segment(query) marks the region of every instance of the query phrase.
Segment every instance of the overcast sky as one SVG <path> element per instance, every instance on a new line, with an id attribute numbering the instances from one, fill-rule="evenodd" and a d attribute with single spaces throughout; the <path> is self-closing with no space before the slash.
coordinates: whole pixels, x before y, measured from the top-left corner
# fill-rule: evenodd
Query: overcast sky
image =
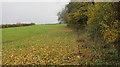
<path id="1" fill-rule="evenodd" d="M 67 3 L 68 2 L 4 2 L 6 3 L 2 3 L 2 24 L 12 24 L 22 22 L 34 22 L 38 24 L 51 23 L 58 23 L 57 19 L 58 17 L 57 18 L 57 13 L 62 10 Z M 1 3 L 0 5 L 0 14 L 1 12 Z M 1 13 L 0 15 L 1 17 Z"/>

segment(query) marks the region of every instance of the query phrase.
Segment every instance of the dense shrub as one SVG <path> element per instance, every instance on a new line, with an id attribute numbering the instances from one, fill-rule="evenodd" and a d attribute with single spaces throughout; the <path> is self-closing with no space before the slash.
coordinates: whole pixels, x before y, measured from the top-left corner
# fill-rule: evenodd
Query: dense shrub
<path id="1" fill-rule="evenodd" d="M 111 63 L 110 61 L 106 60 L 102 60 L 104 58 L 105 59 L 111 58 L 111 59 L 115 57 L 117 58 L 118 60 L 119 58 L 116 57 L 120 57 L 120 2 L 96 2 L 92 3 L 84 2 L 70 2 L 65 8 L 64 13 L 60 13 L 58 14 L 62 14 L 64 15 L 59 15 L 59 19 L 60 19 L 66 23 L 68 27 L 70 27 L 81 31 L 77 31 L 77 32 L 82 32 L 82 34 L 84 29 L 86 34 L 87 31 L 88 38 L 89 36 L 90 40 L 92 40 L 94 44 L 91 46 L 99 46 L 96 44 L 100 44 L 98 45 L 100 46 L 95 48 L 97 53 L 99 56 L 99 52 L 101 53 L 101 59 L 98 59 L 103 61 L 101 62 L 105 63 L 103 62 L 108 63 L 106 62 Z M 110 55 L 108 50 L 111 50 L 112 51 L 112 49 L 116 49 L 112 52 L 115 53 L 114 55 Z M 78 34 L 78 38 L 79 36 L 81 34 Z M 60 17 L 60 16 L 64 16 L 65 17 Z M 112 56 L 112 58 L 110 57 L 108 56 Z M 99 49 L 101 50 L 98 51 L 98 49 Z M 96 56 L 97 56 L 97 55 L 93 54 Z M 113 46 L 115 47 L 110 47 Z M 102 47 L 104 48 L 99 48 Z M 101 51 L 104 50 L 103 52 Z M 113 64 L 115 63 L 114 61 Z M 94 50 L 93 52 L 95 52 Z M 119 56 L 116 56 L 118 55 L 119 55 Z M 102 54 L 103 53 L 105 54 Z"/>
<path id="2" fill-rule="evenodd" d="M 119 27 L 118 24 L 119 26 L 119 21 L 118 16 L 119 18 L 118 14 L 120 13 L 116 10 L 116 7 L 120 6 L 117 4 L 119 3 L 109 2 L 111 3 L 107 2 L 105 3 L 104 2 L 100 3 L 95 3 L 94 8 L 93 6 L 88 9 L 88 13 L 89 21 L 88 19 L 87 23 L 92 26 L 90 27 L 89 28 L 88 32 L 89 31 L 88 35 L 89 34 L 93 33 L 92 35 L 90 35 L 91 39 L 93 36 L 96 37 L 96 38 L 99 37 L 105 39 L 103 41 L 110 43 L 113 43 L 119 40 L 118 38 L 119 34 L 118 34 L 120 30 L 119 31 Z M 100 33 L 95 34 L 98 35 L 98 36 L 94 36 L 94 35 L 96 35 L 94 34 L 95 32 L 99 32 Z M 93 28 L 99 28 L 97 30 Z M 91 31 L 91 33 L 89 30 L 93 30 L 95 31 Z M 92 27 L 93 26 L 95 27 Z"/>
<path id="3" fill-rule="evenodd" d="M 120 31 L 119 27 L 120 23 L 120 8 L 119 10 L 120 6 L 120 2 L 97 2 L 93 4 L 94 3 L 86 2 L 71 2 L 67 5 L 66 5 L 65 9 L 61 12 L 59 12 L 59 21 L 62 22 L 67 23 L 67 27 L 68 26 L 77 30 L 82 29 L 80 30 L 85 30 L 85 28 L 87 28 L 88 36 L 94 41 L 98 41 L 98 39 L 102 39 L 102 41 L 109 43 L 113 43 L 119 41 L 120 41 Z"/>

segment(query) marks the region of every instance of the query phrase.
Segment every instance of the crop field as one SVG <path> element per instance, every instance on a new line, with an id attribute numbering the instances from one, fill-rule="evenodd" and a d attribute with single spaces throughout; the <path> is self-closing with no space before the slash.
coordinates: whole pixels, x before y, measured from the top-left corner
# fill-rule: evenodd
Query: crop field
<path id="1" fill-rule="evenodd" d="M 65 24 L 58 24 L 56 25 L 38 25 L 23 27 L 8 28 L 2 29 L 3 38 L 2 36 L 3 43 L 2 48 L 3 52 L 2 63 L 4 65 L 24 65 L 31 64 L 48 65 L 78 65 L 81 63 L 78 61 L 82 60 L 81 57 L 76 53 L 78 52 L 76 39 L 76 33 L 74 33 L 71 29 L 67 28 Z"/>
<path id="2" fill-rule="evenodd" d="M 74 31 L 66 26 L 66 24 L 57 24 L 55 25 L 37 25 L 22 27 L 6 28 L 2 29 L 2 64 L 5 65 L 96 65 L 107 64 L 109 63 L 101 61 L 101 55 L 104 59 L 104 55 L 107 56 L 108 56 L 108 54 L 105 54 L 112 51 L 113 55 L 110 55 L 111 57 L 109 58 L 114 59 L 116 58 L 112 57 L 115 54 L 115 51 L 112 46 L 111 49 L 99 49 L 102 48 L 99 44 L 95 46 L 91 44 L 95 44 L 93 42 L 89 41 L 87 36 L 81 32 L 81 34 L 78 39 L 78 37 L 75 31 Z M 109 64 L 119 64 L 119 63 L 116 59 L 115 61 L 111 61 Z M 117 58 L 117 55 L 114 56 Z"/>

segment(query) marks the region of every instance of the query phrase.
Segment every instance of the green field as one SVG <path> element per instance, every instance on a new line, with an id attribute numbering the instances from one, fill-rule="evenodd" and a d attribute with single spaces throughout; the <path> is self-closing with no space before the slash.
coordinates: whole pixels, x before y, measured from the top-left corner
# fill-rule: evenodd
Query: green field
<path id="1" fill-rule="evenodd" d="M 49 65 L 75 65 L 80 64 L 81 56 L 77 55 L 75 55 L 77 51 L 77 46 L 76 37 L 77 39 L 76 33 L 75 33 L 70 29 L 66 27 L 66 24 L 58 24 L 56 25 L 38 25 L 22 27 L 6 28 L 2 29 L 2 33 L 3 43 L 2 47 L 3 49 L 3 55 L 2 62 L 4 65 L 8 65 L 31 64 Z"/>
<path id="2" fill-rule="evenodd" d="M 101 45 L 103 44 L 98 44 L 98 45 L 94 43 L 88 39 L 87 34 L 80 32 L 80 36 L 78 37 L 75 31 L 74 31 L 66 26 L 66 24 L 55 24 L 53 25 L 37 25 L 22 27 L 4 28 L 2 30 L 2 64 L 5 65 L 26 65 L 30 64 L 35 65 L 33 64 L 42 65 L 94 65 L 109 64 L 105 61 L 101 61 L 103 60 L 100 58 L 105 58 L 103 57 L 114 59 L 114 57 L 118 58 L 116 50 L 111 46 L 111 48 L 109 49 L 103 49 Z M 115 60 L 111 62 L 108 63 L 111 64 L 119 64 L 119 61 Z M 112 53 L 112 55 L 110 54 L 106 54 L 108 53 Z M 112 58 L 110 57 L 115 56 Z"/>

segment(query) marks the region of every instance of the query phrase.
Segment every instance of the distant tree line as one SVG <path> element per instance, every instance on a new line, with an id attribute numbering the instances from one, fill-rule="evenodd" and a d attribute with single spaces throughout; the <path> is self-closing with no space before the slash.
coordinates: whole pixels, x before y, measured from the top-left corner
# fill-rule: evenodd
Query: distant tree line
<path id="1" fill-rule="evenodd" d="M 17 23 L 15 24 L 4 24 L 0 25 L 0 28 L 4 28 L 15 27 L 28 26 L 35 25 L 35 23 Z"/>

